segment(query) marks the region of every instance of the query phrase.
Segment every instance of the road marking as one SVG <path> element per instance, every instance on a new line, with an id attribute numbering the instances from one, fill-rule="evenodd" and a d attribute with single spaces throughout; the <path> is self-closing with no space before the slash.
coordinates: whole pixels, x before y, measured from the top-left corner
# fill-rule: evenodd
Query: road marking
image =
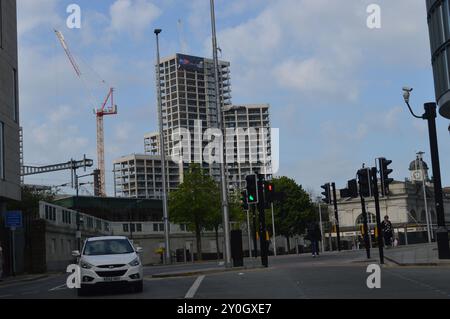
<path id="1" fill-rule="evenodd" d="M 67 289 L 67 285 L 65 284 L 58 286 L 51 289 L 48 290 L 51 291 L 63 290 Z"/>
<path id="2" fill-rule="evenodd" d="M 185 297 L 185 299 L 193 299 L 197 291 L 205 277 L 205 275 L 201 275 L 203 276 L 199 276 L 194 283 L 187 293 Z"/>
<path id="3" fill-rule="evenodd" d="M 1 294 L 0 299 L 2 298 L 6 298 L 14 296 L 10 294 L 8 295 L 2 295 Z"/>

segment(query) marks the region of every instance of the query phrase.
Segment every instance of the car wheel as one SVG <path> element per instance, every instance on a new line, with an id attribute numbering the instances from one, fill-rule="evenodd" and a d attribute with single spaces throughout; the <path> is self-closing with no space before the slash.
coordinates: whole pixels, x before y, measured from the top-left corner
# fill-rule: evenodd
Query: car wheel
<path id="1" fill-rule="evenodd" d="M 137 293 L 142 293 L 143 291 L 143 281 L 140 281 L 136 283 L 135 282 L 134 291 Z"/>

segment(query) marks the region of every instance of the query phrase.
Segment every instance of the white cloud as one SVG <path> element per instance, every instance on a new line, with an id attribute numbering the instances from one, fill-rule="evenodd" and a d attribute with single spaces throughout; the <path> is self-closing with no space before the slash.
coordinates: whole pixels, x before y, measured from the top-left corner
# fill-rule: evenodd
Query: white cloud
<path id="1" fill-rule="evenodd" d="M 20 0 L 17 1 L 18 9 L 18 33 L 19 37 L 40 27 L 44 27 L 50 29 L 50 30 L 54 27 L 61 24 L 61 19 L 57 13 L 56 8 L 58 1 L 56 0 Z"/>
<path id="2" fill-rule="evenodd" d="M 332 1 L 320 0 L 286 0 L 269 2 L 262 12 L 242 23 L 220 30 L 218 38 L 219 44 L 223 51 L 224 58 L 231 61 L 233 69 L 234 96 L 249 96 L 287 87 L 292 93 L 302 97 L 312 97 L 319 93 L 324 93 L 322 100 L 329 102 L 340 98 L 355 102 L 360 95 L 363 83 L 370 82 L 369 68 L 380 63 L 394 67 L 426 66 L 429 58 L 425 3 L 406 0 L 391 1 L 380 0 L 383 22 L 382 29 L 373 31 L 367 28 L 366 23 L 367 15 L 366 10 L 369 0 Z M 205 52 L 210 52 L 210 42 L 208 38 L 205 42 Z M 404 7 L 408 7 L 408 14 L 399 15 L 398 12 L 404 12 Z"/>
<path id="3" fill-rule="evenodd" d="M 110 7 L 111 25 L 111 29 L 116 32 L 120 33 L 124 32 L 129 33 L 135 36 L 140 36 L 143 31 L 144 31 L 161 15 L 162 11 L 158 7 L 148 0 L 118 0 Z"/>

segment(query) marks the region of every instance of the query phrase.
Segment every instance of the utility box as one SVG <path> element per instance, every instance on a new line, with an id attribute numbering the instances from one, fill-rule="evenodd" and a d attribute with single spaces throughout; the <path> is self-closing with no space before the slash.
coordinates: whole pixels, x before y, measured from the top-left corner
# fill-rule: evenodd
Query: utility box
<path id="1" fill-rule="evenodd" d="M 231 256 L 233 260 L 233 267 L 243 267 L 244 265 L 244 255 L 243 248 L 242 235 L 242 231 L 240 230 L 232 230 L 231 233 Z"/>

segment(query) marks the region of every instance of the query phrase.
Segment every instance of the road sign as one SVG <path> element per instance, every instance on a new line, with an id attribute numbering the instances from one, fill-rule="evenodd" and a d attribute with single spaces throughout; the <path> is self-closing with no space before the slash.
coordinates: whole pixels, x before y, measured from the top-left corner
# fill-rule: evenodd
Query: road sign
<path id="1" fill-rule="evenodd" d="M 9 211 L 5 213 L 5 227 L 13 229 L 20 228 L 22 227 L 22 212 L 20 211 Z"/>

